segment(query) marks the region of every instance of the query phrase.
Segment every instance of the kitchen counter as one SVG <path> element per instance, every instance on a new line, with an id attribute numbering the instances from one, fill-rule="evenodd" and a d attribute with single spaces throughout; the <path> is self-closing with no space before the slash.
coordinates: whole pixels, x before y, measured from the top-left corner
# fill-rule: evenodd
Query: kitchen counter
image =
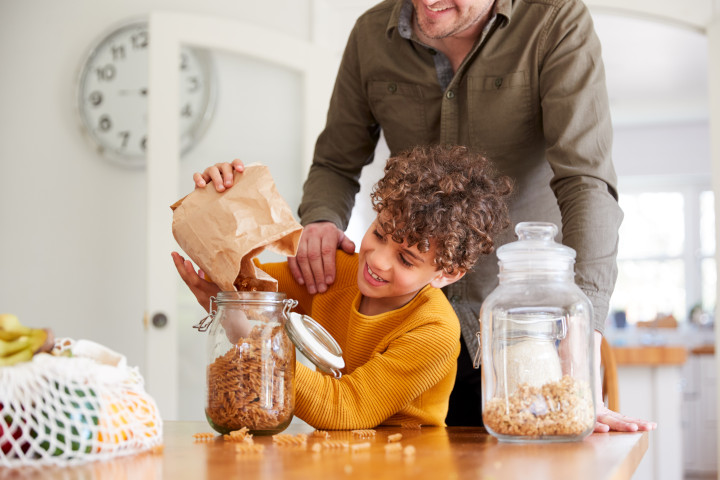
<path id="1" fill-rule="evenodd" d="M 615 359 L 618 366 L 633 365 L 657 366 L 662 365 L 682 365 L 686 362 L 688 355 L 688 351 L 686 347 L 681 345 L 664 345 L 660 346 L 641 346 L 613 347 Z"/>
<path id="2" fill-rule="evenodd" d="M 688 358 L 688 348 L 684 345 L 629 345 L 612 347 L 617 366 L 619 398 L 619 411 L 628 416 L 657 422 L 658 428 L 652 435 L 647 452 L 634 475 L 634 480 L 672 480 L 683 478 L 683 433 L 681 416 L 682 390 L 682 369 Z"/>
<path id="3" fill-rule="evenodd" d="M 20 478 L 107 479 L 191 479 L 195 480 L 232 478 L 255 479 L 297 479 L 370 478 L 374 480 L 408 478 L 415 480 L 449 478 L 515 479 L 554 479 L 615 480 L 630 479 L 648 447 L 649 432 L 593 434 L 581 442 L 546 444 L 518 444 L 500 443 L 481 428 L 467 427 L 404 429 L 393 427 L 379 427 L 373 440 L 354 439 L 350 431 L 331 431 L 331 440 L 348 440 L 351 444 L 369 442 L 370 449 L 356 451 L 332 450 L 312 451 L 311 446 L 323 440 L 308 436 L 307 446 L 275 446 L 271 437 L 255 437 L 255 442 L 266 446 L 262 453 L 237 453 L 235 444 L 224 441 L 219 435 L 207 441 L 197 441 L 192 434 L 211 431 L 206 422 L 164 422 L 164 447 L 161 452 L 147 453 L 74 467 L 12 470 L 0 468 L 0 480 Z M 414 446 L 415 455 L 406 455 L 402 452 L 386 452 L 387 436 L 396 433 L 402 433 L 402 447 Z M 305 424 L 293 423 L 284 433 L 312 433 L 313 429 Z"/>

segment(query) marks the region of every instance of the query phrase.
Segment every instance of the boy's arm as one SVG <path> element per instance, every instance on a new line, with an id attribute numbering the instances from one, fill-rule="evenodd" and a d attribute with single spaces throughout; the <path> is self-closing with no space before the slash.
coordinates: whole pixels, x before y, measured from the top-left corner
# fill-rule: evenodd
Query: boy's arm
<path id="1" fill-rule="evenodd" d="M 317 429 L 358 429 L 375 427 L 405 407 L 413 400 L 445 378 L 456 368 L 456 361 L 459 351 L 459 332 L 445 323 L 427 323 L 395 339 L 385 352 L 375 355 L 366 363 L 338 379 L 312 370 L 298 363 L 296 367 L 296 415 Z"/>

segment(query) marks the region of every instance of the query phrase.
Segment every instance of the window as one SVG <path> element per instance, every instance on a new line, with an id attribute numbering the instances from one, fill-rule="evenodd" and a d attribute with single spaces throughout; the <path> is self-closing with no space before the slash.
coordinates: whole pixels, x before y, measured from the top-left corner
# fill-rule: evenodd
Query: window
<path id="1" fill-rule="evenodd" d="M 716 287 L 714 197 L 709 185 L 691 181 L 684 185 L 651 185 L 623 186 L 619 201 L 625 215 L 620 231 L 618 254 L 618 279 L 611 301 L 610 312 L 625 311 L 628 324 L 651 320 L 659 316 L 672 315 L 681 322 L 689 318 L 691 308 L 698 306 L 702 311 L 712 313 L 714 309 Z"/>

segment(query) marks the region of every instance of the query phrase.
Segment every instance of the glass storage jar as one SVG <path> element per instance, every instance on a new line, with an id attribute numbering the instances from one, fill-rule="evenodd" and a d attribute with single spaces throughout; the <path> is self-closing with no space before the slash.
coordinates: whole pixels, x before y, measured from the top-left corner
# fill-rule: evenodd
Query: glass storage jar
<path id="1" fill-rule="evenodd" d="M 581 440 L 593 431 L 595 423 L 594 371 L 592 305 L 586 296 L 574 282 L 575 250 L 554 241 L 558 229 L 553 223 L 523 222 L 516 225 L 517 241 L 501 246 L 497 252 L 499 263 L 499 284 L 483 302 L 480 313 L 479 349 L 475 361 L 475 368 L 482 356 L 482 393 L 483 421 L 487 430 L 500 440 L 514 442 L 545 442 Z"/>
<path id="2" fill-rule="evenodd" d="M 222 434 L 245 428 L 253 435 L 271 435 L 283 431 L 292 420 L 295 407 L 295 346 L 321 369 L 337 377 L 344 366 L 341 348 L 322 327 L 309 317 L 289 312 L 298 302 L 287 298 L 284 293 L 253 291 L 220 292 L 210 300 L 210 314 L 194 327 L 201 331 L 209 330 L 207 342 L 206 399 L 205 410 L 206 418 L 213 429 Z M 212 309 L 215 301 L 218 310 Z"/>

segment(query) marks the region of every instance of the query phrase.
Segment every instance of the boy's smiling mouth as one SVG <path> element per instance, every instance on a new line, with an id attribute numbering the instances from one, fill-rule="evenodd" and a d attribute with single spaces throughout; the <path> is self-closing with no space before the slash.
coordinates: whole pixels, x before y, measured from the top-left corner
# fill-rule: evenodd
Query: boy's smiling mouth
<path id="1" fill-rule="evenodd" d="M 383 279 L 373 272 L 369 265 L 366 264 L 366 270 L 369 276 L 373 279 L 379 282 L 386 283 L 387 283 L 387 281 Z"/>

